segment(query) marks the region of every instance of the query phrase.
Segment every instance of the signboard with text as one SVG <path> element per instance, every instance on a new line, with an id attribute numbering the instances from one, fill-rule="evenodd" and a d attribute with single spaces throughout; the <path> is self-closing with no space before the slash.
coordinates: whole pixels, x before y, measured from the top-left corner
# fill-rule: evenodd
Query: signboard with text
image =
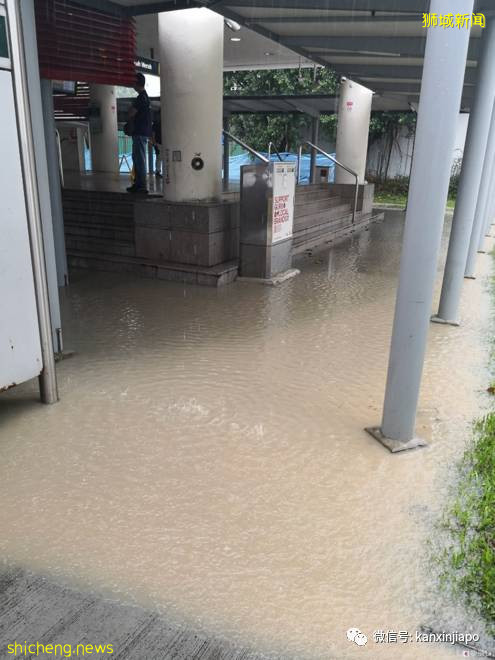
<path id="1" fill-rule="evenodd" d="M 295 195 L 295 185 L 296 167 L 295 163 L 275 162 L 273 165 L 273 190 L 272 213 L 272 244 L 291 238 L 293 230 Z"/>

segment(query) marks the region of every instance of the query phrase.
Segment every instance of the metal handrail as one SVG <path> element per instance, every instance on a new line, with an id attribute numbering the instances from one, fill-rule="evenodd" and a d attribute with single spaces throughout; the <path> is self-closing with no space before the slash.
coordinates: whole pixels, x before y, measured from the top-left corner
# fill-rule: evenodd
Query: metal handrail
<path id="1" fill-rule="evenodd" d="M 59 131 L 55 128 L 55 134 L 57 150 L 58 160 L 59 171 L 61 187 L 64 188 L 64 179 L 63 164 L 61 146 L 61 140 Z"/>
<path id="2" fill-rule="evenodd" d="M 275 152 L 280 162 L 284 162 L 279 152 L 276 148 L 274 143 L 272 142 L 270 142 L 268 146 L 268 152 L 270 162 L 271 160 L 271 151 L 272 147 L 274 148 L 274 152 Z"/>
<path id="3" fill-rule="evenodd" d="M 356 181 L 354 203 L 352 222 L 354 225 L 357 209 L 358 198 L 359 190 L 359 178 L 357 173 L 349 168 L 332 156 L 316 145 L 309 141 L 306 141 L 305 144 L 306 144 L 330 160 L 353 176 L 354 176 Z M 297 179 L 299 182 L 299 173 L 300 161 L 302 154 L 302 149 L 303 145 L 301 145 L 299 149 L 299 159 Z"/>
<path id="4" fill-rule="evenodd" d="M 266 157 L 249 146 L 241 140 L 233 135 L 227 131 L 223 130 L 223 134 L 238 144 L 245 149 L 250 153 L 261 160 L 266 163 L 271 162 Z"/>

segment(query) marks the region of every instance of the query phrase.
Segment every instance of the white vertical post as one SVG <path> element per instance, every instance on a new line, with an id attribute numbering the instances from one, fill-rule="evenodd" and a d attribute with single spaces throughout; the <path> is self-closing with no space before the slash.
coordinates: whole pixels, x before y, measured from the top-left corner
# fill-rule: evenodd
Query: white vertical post
<path id="1" fill-rule="evenodd" d="M 489 191 L 492 175 L 493 160 L 495 156 L 495 103 L 492 109 L 490 128 L 485 154 L 481 179 L 475 214 L 469 247 L 465 271 L 465 277 L 469 279 L 474 279 L 476 262 L 480 240 L 484 232 L 486 216 L 486 208 L 489 195 Z"/>
<path id="2" fill-rule="evenodd" d="M 359 178 L 359 184 L 363 184 L 365 179 L 370 119 L 373 91 L 351 80 L 343 78 L 340 87 L 336 148 L 337 159 L 346 166 L 357 173 Z M 341 168 L 335 168 L 335 182 L 339 184 L 355 184 L 355 177 Z"/>
<path id="3" fill-rule="evenodd" d="M 44 248 L 34 140 L 29 100 L 28 77 L 26 67 L 26 50 L 30 53 L 35 46 L 28 30 L 25 43 L 21 18 L 19 0 L 6 0 L 10 38 L 12 67 L 15 99 L 18 118 L 18 125 L 26 204 L 30 236 L 32 262 L 38 312 L 43 368 L 39 379 L 41 400 L 48 404 L 55 403 L 58 399 L 58 392 L 52 335 L 52 327 Z"/>
<path id="4" fill-rule="evenodd" d="M 41 82 L 41 90 L 43 109 L 48 171 L 48 180 L 50 191 L 53 229 L 58 280 L 59 286 L 65 286 L 68 282 L 68 269 L 66 253 L 60 173 L 60 162 L 56 134 L 56 128 L 54 114 L 52 81 L 44 79 Z"/>
<path id="5" fill-rule="evenodd" d="M 459 321 L 459 309 L 466 264 L 479 190 L 495 93 L 495 18 L 488 18 L 488 23 L 483 32 L 481 56 L 478 65 L 478 73 L 474 99 L 470 115 L 457 198 L 452 225 L 438 314 L 431 320 L 458 325 Z"/>
<path id="6" fill-rule="evenodd" d="M 159 32 L 161 73 L 162 107 L 166 109 L 162 118 L 163 130 L 163 147 L 167 168 L 164 184 L 164 196 L 167 200 L 182 202 L 204 199 L 218 198 L 221 192 L 222 146 L 221 142 L 223 106 L 223 56 L 224 18 L 204 7 L 159 13 Z"/>
<path id="7" fill-rule="evenodd" d="M 91 135 L 92 161 L 92 167 L 93 171 L 104 172 L 115 174 L 119 174 L 118 147 L 118 133 L 116 89 L 114 86 L 98 84 L 90 84 L 90 99 L 92 104 L 99 108 L 100 114 L 100 119 L 98 129 L 93 130 Z"/>
<path id="8" fill-rule="evenodd" d="M 381 427 L 367 429 L 372 435 L 393 452 L 424 445 L 424 441 L 415 437 L 415 421 L 426 346 L 440 244 L 449 184 L 451 162 L 463 84 L 469 40 L 469 30 L 444 30 L 434 27 L 428 29 L 427 34 L 415 146 L 406 216 L 400 272 L 383 413 Z M 473 0 L 431 0 L 431 13 L 443 14 L 452 12 L 472 13 Z"/>
<path id="9" fill-rule="evenodd" d="M 22 32 L 24 41 L 29 57 L 25 58 L 25 67 L 30 119 L 32 131 L 36 169 L 38 175 L 36 184 L 41 217 L 46 270 L 48 287 L 53 346 L 56 352 L 61 352 L 63 347 L 62 341 L 61 317 L 58 286 L 64 286 L 64 279 L 60 277 L 57 258 L 58 246 L 57 238 L 56 213 L 52 203 L 47 146 L 45 139 L 45 131 L 38 57 L 34 5 L 34 0 L 27 0 L 19 3 L 19 15 L 22 22 Z M 65 245 L 63 252 L 65 257 Z"/>
<path id="10" fill-rule="evenodd" d="M 490 233 L 491 226 L 493 221 L 493 217 L 495 213 L 495 159 L 493 160 L 491 171 L 491 178 L 484 212 L 483 225 L 479 240 L 478 249 L 481 253 L 483 250 L 485 239 Z"/>

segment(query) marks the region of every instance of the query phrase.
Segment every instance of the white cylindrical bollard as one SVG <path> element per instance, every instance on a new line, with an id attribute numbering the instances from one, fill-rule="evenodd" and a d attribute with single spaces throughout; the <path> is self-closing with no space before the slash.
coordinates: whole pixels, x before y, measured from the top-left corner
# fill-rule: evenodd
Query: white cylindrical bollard
<path id="1" fill-rule="evenodd" d="M 90 98 L 91 104 L 99 109 L 99 121 L 95 119 L 95 128 L 91 130 L 91 147 L 92 167 L 93 171 L 100 172 L 106 172 L 115 174 L 119 174 L 118 142 L 117 101 L 115 87 L 107 85 L 90 84 Z"/>
<path id="2" fill-rule="evenodd" d="M 223 17 L 205 8 L 189 9 L 159 13 L 159 30 L 161 77 L 162 132 L 164 167 L 164 197 L 170 201 L 190 201 L 216 198 L 221 194 L 222 148 L 223 63 Z"/>
<path id="3" fill-rule="evenodd" d="M 373 92 L 367 88 L 351 80 L 343 79 L 341 84 L 338 114 L 338 121 L 336 147 L 336 157 L 344 165 L 358 174 L 360 184 L 364 184 L 367 155 L 370 117 Z M 355 178 L 340 167 L 335 168 L 335 183 L 355 184 Z"/>

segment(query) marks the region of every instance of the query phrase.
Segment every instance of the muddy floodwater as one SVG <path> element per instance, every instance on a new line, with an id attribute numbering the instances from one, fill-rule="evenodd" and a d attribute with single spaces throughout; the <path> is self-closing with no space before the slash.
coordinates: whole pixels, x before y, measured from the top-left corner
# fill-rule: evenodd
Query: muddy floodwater
<path id="1" fill-rule="evenodd" d="M 37 403 L 36 382 L 24 385 L 0 397 L 0 552 L 8 561 L 77 586 L 151 607 L 203 630 L 243 642 L 280 658 L 453 658 L 463 651 L 439 644 L 380 644 L 372 642 L 373 630 L 414 632 L 425 623 L 435 599 L 433 579 L 427 561 L 427 542 L 434 532 L 433 523 L 442 507 L 453 460 L 461 455 L 472 421 L 486 406 L 490 314 L 488 284 L 492 257 L 479 256 L 479 279 L 465 282 L 461 328 L 432 325 L 418 416 L 418 433 L 429 440 L 428 448 L 393 456 L 362 430 L 380 422 L 399 262 L 403 215 L 389 212 L 384 222 L 332 249 L 298 260 L 302 275 L 276 288 L 241 282 L 219 290 L 131 278 L 124 275 L 78 271 L 62 297 L 65 346 L 77 353 L 58 365 L 61 402 L 48 408 Z M 370 639 L 362 649 L 345 639 L 347 628 L 359 627 Z"/>

